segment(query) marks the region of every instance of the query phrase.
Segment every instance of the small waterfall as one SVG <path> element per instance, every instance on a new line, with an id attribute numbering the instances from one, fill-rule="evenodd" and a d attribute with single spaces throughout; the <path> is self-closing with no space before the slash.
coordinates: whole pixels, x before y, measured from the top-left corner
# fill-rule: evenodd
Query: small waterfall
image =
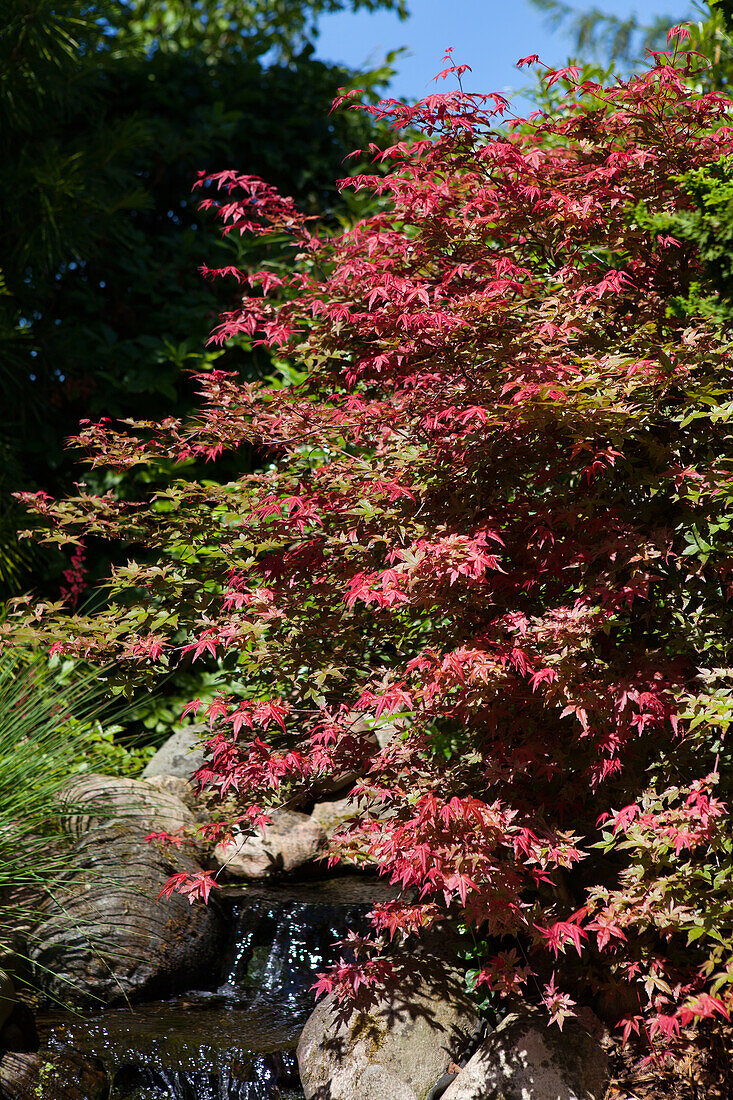
<path id="1" fill-rule="evenodd" d="M 311 988 L 316 972 L 339 956 L 334 942 L 344 938 L 348 930 L 364 927 L 368 910 L 391 893 L 385 885 L 367 878 L 342 878 L 298 884 L 253 885 L 228 891 L 231 910 L 229 947 L 222 961 L 221 984 L 216 992 L 195 991 L 168 1000 L 101 1012 L 93 1018 L 56 1017 L 47 1027 L 49 1047 L 74 1050 L 101 1058 L 114 1082 L 111 1100 L 303 1100 L 294 1053 L 300 1031 L 315 1003 Z"/>
<path id="2" fill-rule="evenodd" d="M 339 953 L 336 942 L 344 938 L 348 930 L 364 926 L 366 914 L 374 900 L 373 895 L 369 902 L 353 900 L 353 888 L 337 901 L 317 885 L 302 890 L 251 893 L 234 907 L 231 946 L 226 962 L 226 979 L 219 992 L 226 996 L 241 998 L 256 1004 L 259 998 L 277 999 L 288 1016 L 299 1021 L 301 1028 L 313 1006 L 313 994 L 311 990 L 317 971 L 336 959 Z"/>
<path id="3" fill-rule="evenodd" d="M 280 1056 L 260 1056 L 250 1065 L 247 1081 L 235 1070 L 223 1067 L 215 1072 L 205 1070 L 183 1071 L 176 1069 L 154 1069 L 148 1066 L 125 1066 L 115 1076 L 115 1095 L 131 1100 L 274 1100 L 302 1100 L 295 1055 L 285 1051 Z"/>

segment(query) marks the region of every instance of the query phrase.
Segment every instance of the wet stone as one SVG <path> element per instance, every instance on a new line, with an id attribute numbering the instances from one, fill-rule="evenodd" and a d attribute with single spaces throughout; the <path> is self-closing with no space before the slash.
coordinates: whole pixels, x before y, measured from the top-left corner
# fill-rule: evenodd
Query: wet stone
<path id="1" fill-rule="evenodd" d="M 108 1078 L 100 1062 L 94 1058 L 86 1058 L 75 1053 L 49 1051 L 36 1053 L 7 1051 L 0 1054 L 0 1096 L 5 1100 L 105 1100 L 108 1094 Z"/>

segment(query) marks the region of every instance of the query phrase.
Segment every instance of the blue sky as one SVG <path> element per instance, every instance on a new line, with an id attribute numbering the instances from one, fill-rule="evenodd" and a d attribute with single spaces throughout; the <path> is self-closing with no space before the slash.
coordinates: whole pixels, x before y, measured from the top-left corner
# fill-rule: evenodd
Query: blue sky
<path id="1" fill-rule="evenodd" d="M 409 51 L 396 62 L 398 71 L 389 91 L 393 96 L 418 98 L 437 88 L 430 80 L 443 66 L 441 62 L 445 48 L 452 45 L 456 62 L 471 65 L 473 72 L 464 78 L 464 90 L 469 91 L 507 93 L 532 81 L 513 67 L 520 57 L 536 53 L 548 64 L 561 65 L 573 50 L 569 32 L 549 29 L 546 16 L 526 0 L 411 0 L 412 16 L 404 23 L 391 13 L 343 13 L 323 17 L 320 21 L 321 31 L 317 53 L 322 59 L 346 63 L 352 68 L 373 67 L 388 51 L 404 46 Z M 624 16 L 634 13 L 642 20 L 670 13 L 676 22 L 691 9 L 688 0 L 592 0 L 586 4 L 574 2 L 579 9 L 597 7 L 606 12 Z M 528 101 L 520 99 L 514 102 L 517 109 L 525 110 Z M 450 90 L 442 81 L 440 90 Z"/>

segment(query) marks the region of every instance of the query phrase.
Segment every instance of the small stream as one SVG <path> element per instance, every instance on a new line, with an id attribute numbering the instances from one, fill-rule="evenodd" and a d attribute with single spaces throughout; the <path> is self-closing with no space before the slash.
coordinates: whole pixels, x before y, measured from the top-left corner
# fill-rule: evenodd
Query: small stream
<path id="1" fill-rule="evenodd" d="M 299 1100 L 302 1096 L 294 1051 L 301 1030 L 314 1005 L 313 983 L 315 972 L 339 956 L 334 944 L 352 928 L 364 927 L 366 914 L 374 903 L 393 895 L 382 882 L 355 876 L 316 881 L 229 889 L 224 902 L 231 908 L 231 932 L 220 975 L 212 975 L 212 990 L 194 990 L 167 1000 L 102 1011 L 93 1017 L 50 1015 L 39 1017 L 39 1030 L 49 1048 L 73 1050 L 102 1060 L 113 1083 L 111 1100 Z"/>

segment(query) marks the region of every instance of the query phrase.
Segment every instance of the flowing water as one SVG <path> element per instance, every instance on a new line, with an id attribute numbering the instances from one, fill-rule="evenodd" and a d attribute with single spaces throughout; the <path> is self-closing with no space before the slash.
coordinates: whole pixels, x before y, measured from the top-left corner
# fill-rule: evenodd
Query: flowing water
<path id="1" fill-rule="evenodd" d="M 314 1005 L 311 987 L 316 972 L 340 954 L 335 944 L 351 928 L 361 927 L 372 904 L 387 897 L 387 888 L 373 880 L 346 877 L 317 882 L 250 887 L 230 892 L 231 937 L 220 975 L 211 978 L 216 991 L 194 991 L 168 1000 L 101 1012 L 93 1017 L 58 1016 L 41 1021 L 48 1045 L 54 1049 L 71 1049 L 102 1059 L 113 1082 L 112 1100 L 296 1100 L 302 1096 L 294 1053 L 300 1031 Z"/>

